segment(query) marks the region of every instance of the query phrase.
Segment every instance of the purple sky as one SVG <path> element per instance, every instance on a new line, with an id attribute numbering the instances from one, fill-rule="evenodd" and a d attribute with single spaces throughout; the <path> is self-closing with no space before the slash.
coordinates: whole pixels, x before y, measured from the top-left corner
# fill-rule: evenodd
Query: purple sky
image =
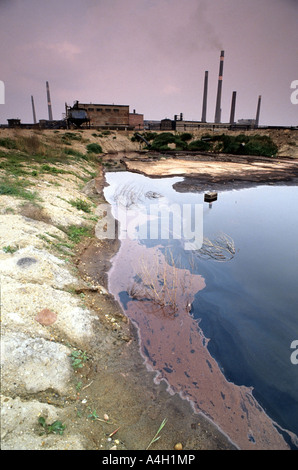
<path id="1" fill-rule="evenodd" d="M 236 119 L 255 118 L 258 95 L 262 95 L 260 125 L 298 125 L 298 106 L 291 103 L 291 82 L 298 79 L 298 0 L 4 0 L 0 0 L 0 79 L 5 83 L 5 104 L 0 104 L 0 123 L 7 124 L 7 118 L 19 118 L 24 122 L 33 122 L 30 95 L 34 96 L 37 119 L 48 119 L 45 81 L 49 81 L 54 119 L 61 119 L 66 102 L 72 105 L 74 101 L 129 105 L 131 110 L 144 114 L 144 118 L 159 120 L 182 112 L 186 120 L 201 120 L 203 85 L 205 69 L 209 71 L 209 88 L 207 121 L 212 122 L 214 118 L 220 51 L 225 50 L 222 102 L 222 122 L 229 122 L 232 92 L 237 90 Z"/>

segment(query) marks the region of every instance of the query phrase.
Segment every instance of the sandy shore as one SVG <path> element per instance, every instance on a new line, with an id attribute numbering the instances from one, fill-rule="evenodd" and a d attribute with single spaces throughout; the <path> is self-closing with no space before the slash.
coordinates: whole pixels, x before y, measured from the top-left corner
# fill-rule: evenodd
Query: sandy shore
<path id="1" fill-rule="evenodd" d="M 238 182 L 263 183 L 271 183 L 279 181 L 289 181 L 298 177 L 298 160 L 283 158 L 276 159 L 260 157 L 221 156 L 221 159 L 217 156 L 205 156 L 201 155 L 193 156 L 182 155 L 175 158 L 170 156 L 158 160 L 152 159 L 148 165 L 148 160 L 141 161 L 137 158 L 133 159 L 128 158 L 124 159 L 124 163 L 128 171 L 141 173 L 151 177 L 161 177 L 183 176 L 187 178 L 194 178 L 202 183 L 214 184 L 215 183 L 225 183 L 225 184 Z"/>

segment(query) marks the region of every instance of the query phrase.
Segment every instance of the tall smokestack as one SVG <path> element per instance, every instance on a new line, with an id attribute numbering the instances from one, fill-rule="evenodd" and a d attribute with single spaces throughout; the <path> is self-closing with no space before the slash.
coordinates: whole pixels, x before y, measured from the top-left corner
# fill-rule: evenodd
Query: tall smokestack
<path id="1" fill-rule="evenodd" d="M 257 110 L 256 114 L 255 125 L 256 129 L 259 125 L 260 110 L 261 104 L 261 95 L 259 95 L 258 100 Z"/>
<path id="2" fill-rule="evenodd" d="M 36 115 L 35 110 L 34 99 L 32 95 L 31 98 L 32 107 L 33 117 L 33 121 L 35 125 L 37 123 L 36 119 Z"/>
<path id="3" fill-rule="evenodd" d="M 52 121 L 53 119 L 52 113 L 52 109 L 50 95 L 49 84 L 47 80 L 46 84 L 47 94 L 48 111 L 49 117 L 49 121 Z"/>
<path id="4" fill-rule="evenodd" d="M 202 115 L 201 122 L 205 123 L 206 121 L 207 107 L 207 103 L 208 85 L 208 71 L 205 71 L 204 85 L 203 102 L 202 111 Z"/>
<path id="5" fill-rule="evenodd" d="M 234 125 L 235 123 L 235 116 L 236 98 L 237 92 L 235 91 L 233 91 L 232 98 L 231 106 L 230 121 L 230 125 Z"/>
<path id="6" fill-rule="evenodd" d="M 215 119 L 215 123 L 220 123 L 221 119 L 221 103 L 222 83 L 223 75 L 224 55 L 224 51 L 221 51 L 220 59 L 219 76 L 218 81 L 217 98 L 216 102 Z"/>

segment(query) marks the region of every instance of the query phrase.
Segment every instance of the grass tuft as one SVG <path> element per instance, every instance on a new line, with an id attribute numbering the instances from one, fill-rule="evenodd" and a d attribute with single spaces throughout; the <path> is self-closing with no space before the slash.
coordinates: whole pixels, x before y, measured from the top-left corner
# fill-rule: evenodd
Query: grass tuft
<path id="1" fill-rule="evenodd" d="M 76 244 L 80 242 L 82 238 L 87 237 L 91 237 L 93 233 L 93 231 L 92 227 L 88 226 L 80 225 L 69 225 L 71 226 L 63 227 L 58 227 L 60 230 L 67 234 L 68 238 L 74 243 Z"/>
<path id="2" fill-rule="evenodd" d="M 31 201 L 38 200 L 40 199 L 36 191 L 32 191 L 26 188 L 32 184 L 26 180 L 20 179 L 15 180 L 4 178 L 0 178 L 0 195 L 5 195 L 10 196 L 17 197 Z"/>
<path id="3" fill-rule="evenodd" d="M 91 204 L 83 200 L 84 199 L 77 198 L 76 200 L 72 200 L 68 201 L 73 207 L 75 207 L 79 210 L 81 210 L 87 213 L 90 213 L 91 211 Z"/>

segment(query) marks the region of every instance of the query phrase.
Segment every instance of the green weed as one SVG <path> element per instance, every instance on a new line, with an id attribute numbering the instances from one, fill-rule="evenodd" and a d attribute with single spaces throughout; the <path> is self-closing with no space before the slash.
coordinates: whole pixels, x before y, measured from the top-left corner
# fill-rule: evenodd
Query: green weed
<path id="1" fill-rule="evenodd" d="M 64 148 L 63 151 L 66 155 L 70 155 L 71 156 L 76 157 L 76 160 L 81 159 L 88 161 L 89 159 L 87 155 L 85 155 L 79 151 L 76 150 L 71 148 L 67 149 L 68 148 Z"/>
<path id="2" fill-rule="evenodd" d="M 11 254 L 15 253 L 18 249 L 18 247 L 14 247 L 9 245 L 2 248 L 2 249 L 5 253 L 9 253 Z"/>
<path id="3" fill-rule="evenodd" d="M 79 210 L 81 210 L 87 213 L 90 213 L 92 208 L 91 204 L 79 198 L 75 199 L 77 200 L 73 200 L 67 201 L 74 207 L 75 207 Z"/>
<path id="4" fill-rule="evenodd" d="M 46 236 L 42 234 L 37 235 L 40 239 L 47 243 L 51 248 L 55 249 L 59 252 L 64 255 L 71 255 L 73 254 L 71 250 L 74 248 L 74 244 L 63 241 L 63 239 L 55 235 L 48 233 L 46 234 L 52 237 L 51 239 Z M 59 241 L 54 241 L 53 241 L 53 238 L 55 239 Z"/>
<path id="5" fill-rule="evenodd" d="M 187 144 L 185 141 L 181 140 L 179 136 L 177 136 L 170 132 L 167 132 L 159 134 L 154 138 L 151 147 L 152 150 L 160 151 L 169 150 L 168 144 L 171 143 L 175 143 L 177 151 L 178 150 L 187 150 Z"/>
<path id="6" fill-rule="evenodd" d="M 4 178 L 0 178 L 0 195 L 5 195 L 22 198 L 27 200 L 32 201 L 39 199 L 38 194 L 34 191 L 27 190 L 27 186 L 31 185 L 31 183 L 25 180 L 18 179 L 14 181 L 15 180 Z"/>
<path id="7" fill-rule="evenodd" d="M 47 164 L 43 164 L 40 169 L 42 171 L 54 174 L 62 174 L 66 173 L 66 171 L 60 168 L 54 167 Z"/>
<path id="8" fill-rule="evenodd" d="M 54 433 L 55 434 L 63 435 L 66 425 L 63 425 L 61 421 L 58 420 L 49 425 L 48 423 L 47 425 L 45 418 L 41 416 L 40 418 L 39 416 L 38 422 L 43 428 L 46 434 Z"/>
<path id="9" fill-rule="evenodd" d="M 161 133 L 144 133 L 143 135 L 148 142 L 153 141 L 149 149 L 161 152 L 170 150 L 169 144 L 174 143 L 176 150 L 205 151 L 216 153 L 223 153 L 237 155 L 276 156 L 278 148 L 269 136 L 263 135 L 249 135 L 241 134 L 236 136 L 223 134 L 213 135 L 208 134 L 197 140 L 191 142 L 192 136 L 190 133 L 177 134 L 170 132 L 165 132 Z M 137 141 L 141 139 L 136 133 L 132 139 Z"/>
<path id="10" fill-rule="evenodd" d="M 86 146 L 88 154 L 89 153 L 102 153 L 102 148 L 99 144 L 93 143 L 91 143 Z"/>
<path id="11" fill-rule="evenodd" d="M 94 420 L 98 420 L 99 416 L 96 410 L 93 410 L 93 412 L 89 406 L 90 412 L 90 413 L 87 417 L 90 419 Z"/>
<path id="12" fill-rule="evenodd" d="M 72 242 L 76 244 L 80 242 L 82 238 L 87 237 L 91 237 L 93 232 L 93 231 L 92 227 L 88 226 L 80 225 L 69 225 L 71 226 L 63 227 L 61 226 L 57 228 L 59 228 L 66 233 L 68 237 Z"/>
<path id="13" fill-rule="evenodd" d="M 24 167 L 17 159 L 13 158 L 9 159 L 7 158 L 3 158 L 0 162 L 0 169 L 4 170 L 6 173 L 17 177 L 18 176 L 28 175 L 29 174 L 24 168 Z"/>
<path id="14" fill-rule="evenodd" d="M 0 141 L 0 146 L 1 146 L 8 149 L 16 149 L 17 147 L 16 141 L 10 138 L 1 138 Z"/>
<path id="15" fill-rule="evenodd" d="M 75 350 L 71 353 L 70 358 L 71 356 L 71 364 L 74 370 L 75 369 L 82 368 L 84 364 L 88 359 L 87 353 L 84 351 L 79 350 Z"/>
<path id="16" fill-rule="evenodd" d="M 146 449 L 147 450 L 148 450 L 150 446 L 158 440 L 159 440 L 161 436 L 159 435 L 165 425 L 167 421 L 166 417 L 162 422 L 157 432 L 152 439 Z"/>
<path id="17" fill-rule="evenodd" d="M 82 136 L 79 134 L 78 134 L 71 132 L 66 132 L 62 135 L 61 139 L 64 141 L 71 140 L 75 140 L 80 141 L 82 140 Z"/>

